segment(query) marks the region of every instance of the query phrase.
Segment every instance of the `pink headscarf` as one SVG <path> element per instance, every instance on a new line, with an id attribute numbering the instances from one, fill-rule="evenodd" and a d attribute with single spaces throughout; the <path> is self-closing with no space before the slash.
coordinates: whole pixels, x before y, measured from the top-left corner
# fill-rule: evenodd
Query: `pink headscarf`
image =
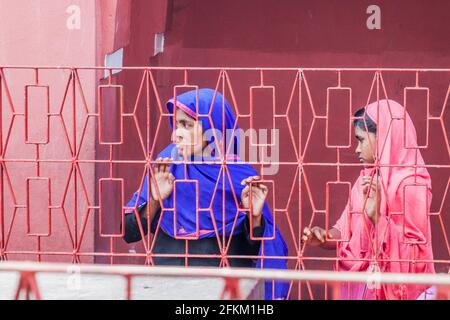
<path id="1" fill-rule="evenodd" d="M 414 165 L 425 165 L 420 150 L 411 147 L 417 144 L 417 134 L 411 119 L 405 109 L 398 103 L 392 100 L 382 100 L 369 104 L 366 108 L 366 113 L 377 124 L 377 136 L 376 157 L 379 161 L 379 179 L 381 186 L 380 217 L 375 227 L 363 210 L 364 202 L 366 197 L 363 193 L 362 182 L 363 176 L 373 176 L 376 172 L 374 168 L 364 168 L 352 188 L 349 201 L 343 213 L 334 227 L 340 231 L 342 240 L 338 245 L 339 271 L 371 271 L 375 268 L 383 272 L 422 273 L 434 273 L 434 266 L 432 262 L 412 263 L 413 260 L 432 260 L 431 231 L 429 221 L 429 215 L 431 199 L 431 179 L 426 167 L 414 167 Z M 387 284 L 377 288 L 364 284 L 342 284 L 341 289 L 341 299 L 416 299 L 428 286 Z M 398 262 L 398 260 L 409 260 L 405 262 Z"/>

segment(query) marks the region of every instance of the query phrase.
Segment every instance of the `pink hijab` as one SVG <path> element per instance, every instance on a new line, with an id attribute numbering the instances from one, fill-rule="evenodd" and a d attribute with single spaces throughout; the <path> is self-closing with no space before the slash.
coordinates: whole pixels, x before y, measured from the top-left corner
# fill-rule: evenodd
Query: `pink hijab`
<path id="1" fill-rule="evenodd" d="M 365 198 L 361 185 L 363 176 L 373 176 L 375 172 L 374 168 L 364 168 L 353 186 L 348 204 L 334 227 L 340 231 L 342 240 L 339 244 L 338 253 L 339 260 L 338 267 L 339 271 L 371 271 L 375 269 L 384 272 L 421 273 L 434 273 L 434 266 L 432 262 L 414 263 L 412 261 L 433 259 L 429 218 L 431 198 L 431 179 L 426 167 L 412 167 L 425 164 L 419 150 L 410 147 L 417 144 L 417 134 L 411 119 L 405 109 L 398 103 L 392 100 L 382 100 L 369 104 L 366 108 L 366 113 L 377 124 L 377 136 L 376 157 L 379 161 L 379 179 L 381 186 L 380 217 L 375 227 L 363 210 Z M 416 299 L 428 286 L 385 284 L 378 287 L 368 284 L 346 284 L 341 285 L 341 299 Z M 385 165 L 400 165 L 395 167 Z"/>

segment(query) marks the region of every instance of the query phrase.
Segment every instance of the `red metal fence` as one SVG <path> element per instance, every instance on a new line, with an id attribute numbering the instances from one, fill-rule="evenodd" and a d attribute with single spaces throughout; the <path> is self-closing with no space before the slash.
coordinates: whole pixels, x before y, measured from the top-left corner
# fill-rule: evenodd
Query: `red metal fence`
<path id="1" fill-rule="evenodd" d="M 39 299 L 43 298 L 41 292 L 45 290 L 46 283 L 38 283 L 36 276 L 40 274 L 65 274 L 75 282 L 85 275 L 91 275 L 117 277 L 121 278 L 125 283 L 125 291 L 122 298 L 127 299 L 134 299 L 132 282 L 139 280 L 135 278 L 146 276 L 150 277 L 165 276 L 176 278 L 182 277 L 203 278 L 213 278 L 222 279 L 224 283 L 220 299 L 244 299 L 240 287 L 240 281 L 244 279 L 272 281 L 277 280 L 281 281 L 302 282 L 313 284 L 329 285 L 332 290 L 326 298 L 333 299 L 340 299 L 340 283 L 371 283 L 380 285 L 389 283 L 404 284 L 418 284 L 433 285 L 433 290 L 428 294 L 423 295 L 422 300 L 433 299 L 446 300 L 450 299 L 450 276 L 446 274 L 433 275 L 429 274 L 405 274 L 385 273 L 375 274 L 376 280 L 374 274 L 359 272 L 305 271 L 293 270 L 261 270 L 238 268 L 233 269 L 227 268 L 188 268 L 167 266 L 163 267 L 148 267 L 124 265 L 107 266 L 101 265 L 78 265 L 74 268 L 73 264 L 15 262 L 3 262 L 0 266 L 0 276 L 4 272 L 19 272 L 19 284 L 11 291 L 15 295 L 10 297 L 17 299 L 23 298 L 28 299 L 32 298 Z M 74 290 L 74 285 L 62 287 L 62 290 Z M 79 284 L 76 290 L 83 292 L 83 288 Z"/>
<path id="2" fill-rule="evenodd" d="M 6 67 L 0 67 L 0 107 L 1 111 L 0 166 L 0 259 L 70 262 L 74 263 L 153 264 L 153 235 L 149 234 L 136 244 L 126 244 L 119 226 L 123 220 L 126 203 L 134 191 L 141 189 L 145 176 L 151 174 L 156 155 L 170 140 L 168 117 L 164 102 L 186 89 L 209 87 L 221 92 L 232 105 L 240 128 L 277 129 L 279 133 L 279 159 L 269 161 L 259 158 L 246 161 L 258 170 L 274 195 L 268 199 L 276 222 L 289 246 L 288 265 L 290 270 L 334 270 L 339 260 L 336 254 L 305 246 L 300 240 L 304 226 L 330 227 L 344 208 L 351 187 L 361 166 L 353 154 L 354 146 L 351 119 L 355 110 L 372 102 L 387 98 L 396 100 L 406 107 L 417 129 L 418 145 L 432 178 L 433 195 L 429 217 L 431 223 L 435 269 L 448 274 L 450 250 L 447 227 L 450 221 L 448 197 L 450 160 L 448 104 L 450 88 L 450 69 L 325 69 L 303 68 L 168 68 L 160 67 L 111 69 L 83 67 L 77 68 L 55 67 Z M 312 285 L 307 282 L 291 281 L 290 296 L 297 298 L 327 298 L 328 284 Z M 221 266 L 228 266 L 227 246 L 219 243 Z M 280 168 L 275 175 L 266 175 L 268 165 L 275 165 Z M 258 145 L 266 149 L 274 146 L 272 142 Z M 224 158 L 219 162 L 226 168 L 228 161 Z M 206 212 L 212 208 L 195 208 Z M 259 146 L 250 140 L 251 147 Z M 180 257 L 190 258 L 187 252 Z"/>

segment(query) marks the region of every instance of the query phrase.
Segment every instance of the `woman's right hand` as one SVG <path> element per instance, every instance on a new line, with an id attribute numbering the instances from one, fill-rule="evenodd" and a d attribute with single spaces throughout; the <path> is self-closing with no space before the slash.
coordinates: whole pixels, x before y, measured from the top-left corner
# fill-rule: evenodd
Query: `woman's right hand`
<path id="1" fill-rule="evenodd" d="M 172 194 L 175 177 L 171 174 L 170 169 L 170 158 L 157 158 L 153 169 L 154 173 L 154 177 L 151 180 L 151 195 L 154 200 L 165 200 Z M 158 190 L 156 190 L 156 185 Z M 159 195 L 157 194 L 159 190 Z"/>
<path id="2" fill-rule="evenodd" d="M 326 230 L 320 227 L 316 226 L 311 228 L 307 227 L 304 228 L 302 238 L 301 238 L 303 243 L 309 244 L 314 246 L 318 246 L 326 243 L 327 235 L 327 234 Z M 328 238 L 333 238 L 330 232 L 328 234 Z"/>

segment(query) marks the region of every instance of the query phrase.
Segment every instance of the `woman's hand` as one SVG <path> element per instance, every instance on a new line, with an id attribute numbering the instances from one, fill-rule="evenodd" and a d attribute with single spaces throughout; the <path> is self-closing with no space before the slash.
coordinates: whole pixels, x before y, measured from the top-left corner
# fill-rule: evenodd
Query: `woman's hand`
<path id="1" fill-rule="evenodd" d="M 365 211 L 372 223 L 376 224 L 377 219 L 378 220 L 381 196 L 381 190 L 380 183 L 378 183 L 378 175 L 374 176 L 371 182 L 371 176 L 364 176 L 362 184 L 363 188 L 363 193 L 365 199 L 367 197 L 365 208 Z M 368 197 L 367 192 L 369 192 Z"/>
<path id="2" fill-rule="evenodd" d="M 326 243 L 326 239 L 329 238 L 329 239 L 333 238 L 332 234 L 329 232 L 327 238 L 327 233 L 325 229 L 324 229 L 320 227 L 316 226 L 311 228 L 307 227 L 304 228 L 302 237 L 301 239 L 303 243 L 309 244 L 314 246 L 318 246 Z"/>
<path id="3" fill-rule="evenodd" d="M 250 198 L 252 201 L 252 213 L 253 225 L 257 226 L 261 224 L 261 218 L 262 212 L 268 192 L 268 187 L 260 183 L 256 183 L 254 182 L 260 180 L 260 176 L 251 176 L 241 181 L 241 185 L 246 185 L 246 187 L 242 190 L 241 195 L 241 201 L 243 208 L 250 209 Z M 250 185 L 251 184 L 252 193 L 250 196 Z"/>
<path id="4" fill-rule="evenodd" d="M 164 200 L 168 198 L 171 194 L 173 190 L 173 186 L 175 178 L 170 172 L 170 158 L 158 158 L 155 165 L 153 170 L 154 172 L 154 176 L 151 180 L 151 195 L 154 200 Z M 159 196 L 156 189 L 156 185 L 159 192 Z"/>

